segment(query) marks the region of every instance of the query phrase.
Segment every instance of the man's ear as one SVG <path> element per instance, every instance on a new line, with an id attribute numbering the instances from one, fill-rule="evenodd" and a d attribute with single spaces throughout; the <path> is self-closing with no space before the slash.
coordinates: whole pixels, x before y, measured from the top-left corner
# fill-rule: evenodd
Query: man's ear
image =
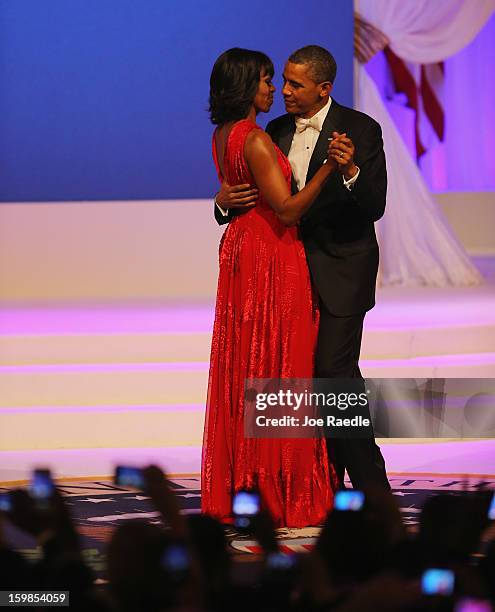
<path id="1" fill-rule="evenodd" d="M 324 82 L 320 84 L 321 88 L 320 93 L 320 97 L 324 97 L 329 96 L 331 91 L 332 91 L 333 85 L 331 82 Z"/>

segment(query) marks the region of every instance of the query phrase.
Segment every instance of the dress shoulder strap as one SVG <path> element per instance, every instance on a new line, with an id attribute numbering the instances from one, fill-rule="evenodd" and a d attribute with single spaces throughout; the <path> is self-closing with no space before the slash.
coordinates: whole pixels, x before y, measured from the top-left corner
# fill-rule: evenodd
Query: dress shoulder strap
<path id="1" fill-rule="evenodd" d="M 248 119 L 244 119 L 235 123 L 232 127 L 228 135 L 225 145 L 223 163 L 225 174 L 225 178 L 230 184 L 234 184 L 232 176 L 232 169 L 240 163 L 244 171 L 250 174 L 244 158 L 244 147 L 245 141 L 249 133 L 255 129 L 263 129 L 255 123 Z M 215 130 L 212 137 L 212 155 L 217 171 L 218 176 L 220 183 L 224 180 L 219 163 L 218 154 L 215 137 L 217 130 Z"/>
<path id="2" fill-rule="evenodd" d="M 247 136 L 255 129 L 262 129 L 258 125 L 250 120 L 246 119 L 238 122 L 233 126 L 227 140 L 225 149 L 224 166 L 226 178 L 230 185 L 246 182 L 252 182 L 252 178 L 244 156 L 244 147 Z"/>

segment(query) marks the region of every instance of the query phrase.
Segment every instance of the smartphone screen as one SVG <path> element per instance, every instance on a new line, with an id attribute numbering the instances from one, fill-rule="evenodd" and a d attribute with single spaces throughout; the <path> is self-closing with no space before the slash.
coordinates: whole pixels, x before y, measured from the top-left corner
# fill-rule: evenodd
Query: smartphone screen
<path id="1" fill-rule="evenodd" d="M 252 516 L 258 514 L 260 507 L 260 497 L 257 492 L 240 491 L 235 494 L 233 501 L 233 511 L 234 515 Z"/>
<path id="2" fill-rule="evenodd" d="M 12 508 L 11 499 L 9 493 L 0 493 L 0 511 L 7 512 L 9 512 Z"/>
<path id="3" fill-rule="evenodd" d="M 488 518 L 491 520 L 495 520 L 495 491 L 492 497 L 488 513 Z"/>
<path id="4" fill-rule="evenodd" d="M 165 569 L 172 572 L 182 572 L 188 569 L 190 563 L 189 554 L 184 544 L 170 544 L 165 550 L 162 556 L 162 564 Z"/>
<path id="5" fill-rule="evenodd" d="M 161 560 L 162 566 L 171 580 L 175 582 L 182 581 L 188 577 L 190 569 L 190 557 L 186 546 L 181 543 L 174 543 L 167 546 L 162 555 Z"/>
<path id="6" fill-rule="evenodd" d="M 342 511 L 356 511 L 361 510 L 364 502 L 365 497 L 363 491 L 353 490 L 347 490 L 343 491 L 337 491 L 334 500 L 334 504 L 335 510 Z"/>
<path id="7" fill-rule="evenodd" d="M 42 508 L 46 508 L 55 490 L 55 486 L 49 469 L 35 469 L 32 476 L 30 491 L 31 495 L 34 499 L 38 507 Z"/>
<path id="8" fill-rule="evenodd" d="M 116 485 L 124 487 L 129 487 L 144 490 L 144 478 L 142 472 L 140 468 L 126 466 L 117 466 L 115 472 L 115 476 L 114 481 Z"/>
<path id="9" fill-rule="evenodd" d="M 440 595 L 447 596 L 452 594 L 454 589 L 454 574 L 451 570 L 431 568 L 424 571 L 421 582 L 422 588 L 422 592 L 427 595 Z"/>
<path id="10" fill-rule="evenodd" d="M 266 558 L 266 566 L 269 570 L 276 571 L 287 571 L 292 569 L 296 566 L 297 560 L 297 556 L 294 554 L 288 554 L 280 552 L 273 552 L 268 554 Z"/>
<path id="11" fill-rule="evenodd" d="M 260 509 L 260 497 L 259 493 L 247 491 L 239 491 L 234 495 L 233 502 L 234 525 L 239 529 L 244 530 L 251 528 L 251 519 L 259 513 Z"/>

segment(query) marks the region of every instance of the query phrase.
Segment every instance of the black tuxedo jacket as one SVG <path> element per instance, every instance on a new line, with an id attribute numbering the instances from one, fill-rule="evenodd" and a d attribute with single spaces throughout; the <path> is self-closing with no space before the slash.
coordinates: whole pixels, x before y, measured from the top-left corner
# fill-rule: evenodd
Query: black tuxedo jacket
<path id="1" fill-rule="evenodd" d="M 375 121 L 361 112 L 342 106 L 333 99 L 308 167 L 307 180 L 308 182 L 326 159 L 329 139 L 333 131 L 344 132 L 352 139 L 355 147 L 354 161 L 361 171 L 351 191 L 344 186 L 341 173 L 336 172 L 330 177 L 317 199 L 300 221 L 300 232 L 305 248 L 313 283 L 328 310 L 336 316 L 348 316 L 365 312 L 373 307 L 375 302 L 375 288 L 379 256 L 374 224 L 384 213 L 387 183 L 385 159 L 380 125 Z M 270 122 L 267 126 L 266 131 L 284 154 L 288 155 L 295 130 L 295 121 L 292 115 L 286 114 Z M 233 213 L 224 218 L 215 206 L 215 216 L 219 223 L 228 223 Z M 293 191 L 297 189 L 293 180 Z"/>

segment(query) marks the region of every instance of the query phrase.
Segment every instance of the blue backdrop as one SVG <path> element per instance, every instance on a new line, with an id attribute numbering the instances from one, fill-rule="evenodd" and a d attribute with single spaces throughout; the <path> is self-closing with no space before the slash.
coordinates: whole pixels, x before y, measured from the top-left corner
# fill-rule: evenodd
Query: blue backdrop
<path id="1" fill-rule="evenodd" d="M 283 63 L 292 50 L 307 44 L 321 44 L 335 55 L 339 69 L 333 96 L 343 104 L 352 105 L 352 65 L 353 19 L 351 0 L 301 4 L 301 0 L 287 0 L 281 4 L 258 0 L 248 2 L 163 0 L 3 0 L 0 4 L 0 201 L 47 201 L 185 198 L 210 197 L 218 184 L 211 160 L 211 125 L 206 111 L 211 68 L 217 56 L 227 48 L 238 46 L 262 50 L 271 56 L 275 65 L 276 103 L 268 117 L 259 118 L 262 125 L 284 111 L 280 93 Z"/>

